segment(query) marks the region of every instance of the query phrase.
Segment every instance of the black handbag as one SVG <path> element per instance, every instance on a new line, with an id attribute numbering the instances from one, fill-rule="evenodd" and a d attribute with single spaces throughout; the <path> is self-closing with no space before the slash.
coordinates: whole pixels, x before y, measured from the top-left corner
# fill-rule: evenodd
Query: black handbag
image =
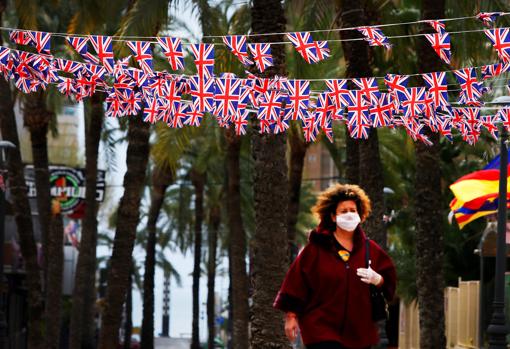
<path id="1" fill-rule="evenodd" d="M 370 297 L 372 312 L 372 321 L 377 322 L 388 319 L 388 306 L 385 298 L 381 289 L 372 284 L 369 285 L 370 293 Z M 366 263 L 368 269 L 370 265 L 370 239 L 367 238 L 366 241 L 366 259 L 365 257 Z"/>

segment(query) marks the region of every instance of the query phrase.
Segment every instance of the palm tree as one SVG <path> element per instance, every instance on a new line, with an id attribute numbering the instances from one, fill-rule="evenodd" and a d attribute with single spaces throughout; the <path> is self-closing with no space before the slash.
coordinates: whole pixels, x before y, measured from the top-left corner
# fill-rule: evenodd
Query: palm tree
<path id="1" fill-rule="evenodd" d="M 444 296 L 443 289 L 444 285 L 443 262 L 443 235 L 441 218 L 441 173 L 436 165 L 440 162 L 440 148 L 439 137 L 437 133 L 428 132 L 429 139 L 434 143 L 431 147 L 418 142 L 415 146 L 416 168 L 414 203 L 415 207 L 416 231 L 416 281 L 420 318 L 420 345 L 421 349 L 445 347 L 446 343 L 445 330 Z M 424 40 L 418 40 L 417 45 L 418 62 L 420 71 L 429 72 L 440 70 L 442 64 L 430 47 Z M 445 0 L 435 0 L 422 2 L 421 13 L 422 19 L 445 18 Z"/>
<path id="2" fill-rule="evenodd" d="M 365 140 L 354 140 L 347 134 L 346 139 L 346 178 L 351 182 L 360 184 L 368 194 L 372 202 L 372 213 L 368 220 L 364 223 L 364 227 L 369 235 L 382 247 L 386 247 L 386 233 L 382 219 L 384 212 L 384 204 L 383 191 L 384 183 L 382 173 L 382 168 L 379 151 L 379 146 L 377 130 L 375 128 L 370 131 L 369 139 Z M 372 70 L 369 63 L 369 56 L 368 45 L 362 41 L 344 41 L 342 43 L 345 59 L 347 63 L 346 78 L 372 77 Z M 367 5 L 365 1 L 342 0 L 337 3 L 338 7 L 337 24 L 344 27 L 353 27 L 367 25 L 368 21 L 364 11 Z M 341 39 L 354 38 L 354 31 L 341 31 Z M 353 11 L 357 12 L 352 15 Z"/>
<path id="3" fill-rule="evenodd" d="M 90 105 L 86 110 L 87 121 L 86 126 L 86 164 L 85 168 L 86 176 L 85 213 L 80 244 L 80 249 L 76 269 L 75 284 L 72 299 L 72 309 L 70 325 L 70 349 L 93 348 L 95 341 L 94 305 L 96 296 L 95 283 L 97 237 L 97 218 L 98 204 L 96 200 L 97 172 L 98 168 L 97 163 L 100 138 L 104 114 L 102 101 L 103 97 L 99 94 L 94 94 L 90 100 Z"/>
<path id="4" fill-rule="evenodd" d="M 158 219 L 159 213 L 163 204 L 166 190 L 174 181 L 175 174 L 172 169 L 161 168 L 156 165 L 152 175 L 152 182 L 151 201 L 147 224 L 147 236 L 146 255 L 144 272 L 143 293 L 143 315 L 141 341 L 142 348 L 154 348 L 154 278 L 156 259 L 156 246 L 157 238 L 156 234 L 157 228 L 156 224 Z"/>
<path id="5" fill-rule="evenodd" d="M 281 315 L 272 308 L 272 303 L 288 267 L 287 250 L 287 232 L 288 186 L 286 158 L 286 141 L 284 135 L 258 134 L 252 131 L 252 155 L 254 159 L 253 185 L 255 208 L 255 230 L 252 243 L 253 253 L 253 294 L 251 346 L 255 348 L 267 347 L 276 348 L 286 348 L 290 345 L 284 335 L 283 326 Z M 254 0 L 251 5 L 252 29 L 253 33 L 280 33 L 285 31 L 285 17 L 281 2 L 276 0 Z M 282 45 L 273 45 L 272 50 L 274 66 L 263 74 L 264 78 L 276 75 L 285 75 L 285 53 Z M 259 36 L 256 41 L 270 41 L 275 42 L 282 41 L 282 35 Z"/>
<path id="6" fill-rule="evenodd" d="M 206 173 L 193 168 L 190 173 L 190 178 L 195 191 L 195 196 L 194 205 L 195 209 L 194 232 L 194 257 L 193 280 L 193 303 L 192 336 L 191 349 L 200 349 L 199 334 L 199 286 L 201 269 L 200 269 L 202 250 L 202 227 L 204 215 L 203 211 L 204 209 L 204 190 L 206 179 Z"/>
<path id="7" fill-rule="evenodd" d="M 115 347 L 118 342 L 118 333 L 122 308 L 128 286 L 129 272 L 125 266 L 125 261 L 130 259 L 133 249 L 136 236 L 136 228 L 138 224 L 141 193 L 145 178 L 145 174 L 150 150 L 149 141 L 149 135 L 150 125 L 142 120 L 141 115 L 129 119 L 128 138 L 129 142 L 126 159 L 127 171 L 124 178 L 124 194 L 119 204 L 118 219 L 108 277 L 108 285 L 105 300 L 105 308 L 101 330 L 99 348 L 108 349 Z M 156 35 L 166 20 L 169 5 L 169 1 L 153 1 L 137 0 L 132 3 L 119 32 L 122 36 L 132 33 L 138 35 Z"/>
<path id="8" fill-rule="evenodd" d="M 59 349 L 60 341 L 62 298 L 62 286 L 64 265 L 63 240 L 64 236 L 63 231 L 63 219 L 59 212 L 60 208 L 58 202 L 53 202 L 52 208 L 54 212 L 52 212 L 50 231 L 48 235 L 47 248 L 48 253 L 53 256 L 47 260 L 47 266 L 48 270 L 47 277 L 47 283 L 45 308 L 46 314 L 45 318 L 46 326 L 46 348 Z"/>
<path id="9" fill-rule="evenodd" d="M 8 178 L 13 199 L 13 207 L 20 243 L 21 252 L 25 262 L 25 267 L 27 274 L 28 304 L 28 326 L 29 330 L 27 343 L 30 348 L 42 348 L 44 345 L 44 339 L 42 330 L 44 309 L 44 303 L 41 285 L 41 270 L 37 260 L 37 249 L 35 241 L 30 207 L 27 195 L 27 188 L 24 176 L 24 168 L 21 157 L 19 137 L 17 131 L 15 115 L 13 109 L 14 105 L 9 83 L 0 78 L 0 128 L 3 139 L 7 140 L 16 145 L 16 149 L 10 150 L 10 160 L 8 164 Z M 0 3 L 0 20 L 2 20 L 7 6 L 6 1 L 1 0 Z M 4 43 L 0 37 L 0 44 Z"/>
<path id="10" fill-rule="evenodd" d="M 221 220 L 221 210 L 219 202 L 209 204 L 208 240 L 208 284 L 207 307 L 208 338 L 208 349 L 215 349 L 215 323 L 216 319 L 215 312 L 215 280 L 216 274 L 217 254 L 218 236 Z M 214 197 L 213 200 L 218 198 Z"/>

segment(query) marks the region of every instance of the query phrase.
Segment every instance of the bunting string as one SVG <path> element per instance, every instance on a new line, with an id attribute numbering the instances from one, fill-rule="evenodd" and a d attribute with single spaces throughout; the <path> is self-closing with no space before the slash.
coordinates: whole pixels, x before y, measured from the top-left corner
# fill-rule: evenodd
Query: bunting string
<path id="1" fill-rule="evenodd" d="M 170 128 L 198 127 L 206 115 L 212 115 L 220 127 L 233 127 L 238 135 L 245 134 L 251 117 L 256 117 L 259 132 L 276 134 L 285 132 L 292 122 L 300 123 L 305 141 L 311 142 L 322 136 L 333 142 L 333 123 L 345 123 L 351 138 L 366 139 L 374 128 L 403 128 L 413 140 L 431 144 L 424 130 L 429 129 L 451 140 L 456 132 L 469 144 L 476 144 L 484 128 L 497 140 L 498 123 L 510 130 L 510 107 L 496 108 L 486 107 L 484 101 L 493 88 L 504 87 L 492 81 L 510 70 L 510 28 L 494 28 L 496 18 L 507 13 L 495 12 L 457 19 L 478 18 L 488 29 L 446 32 L 445 20 L 409 22 L 430 24 L 437 33 L 386 37 L 380 28 L 388 25 L 333 29 L 328 31 L 356 29 L 364 37 L 347 40 L 364 40 L 371 46 L 392 47 L 390 39 L 425 35 L 439 58 L 450 64 L 450 34 L 477 32 L 484 31 L 499 56 L 500 62 L 488 65 L 417 74 L 341 79 L 291 79 L 279 76 L 270 79 L 260 78 L 248 72 L 245 78 L 226 72 L 216 75 L 214 71 L 214 48 L 221 43 L 183 43 L 181 39 L 170 37 L 156 37 L 157 42 L 129 40 L 125 37 L 52 33 L 5 28 L 10 31 L 10 39 L 15 44 L 34 47 L 38 54 L 0 46 L 0 74 L 22 92 L 28 93 L 54 86 L 64 95 L 78 102 L 96 93 L 105 93 L 105 112 L 108 117 L 121 117 L 129 115 L 142 115 L 144 122 L 165 122 Z M 232 35 L 222 36 L 223 43 L 246 68 L 253 65 L 261 72 L 272 65 L 271 44 L 290 43 L 308 64 L 317 64 L 331 56 L 327 41 L 315 41 L 309 32 L 289 32 L 284 34 L 289 41 L 277 43 L 248 43 L 246 35 Z M 51 37 L 62 35 L 81 58 L 83 62 L 54 57 L 51 52 Z M 158 44 L 174 73 L 154 70 L 152 43 Z M 115 60 L 112 41 L 126 41 L 137 67 L 130 66 L 130 56 Z M 187 44 L 197 69 L 197 75 L 176 74 L 175 71 L 184 69 L 184 51 L 181 47 Z M 425 86 L 408 87 L 410 76 L 422 76 Z M 325 90 L 312 90 L 309 84 L 314 81 L 325 82 Z M 458 84 L 448 83 L 446 73 L 452 73 Z M 499 110 L 495 115 L 482 115 L 482 111 Z M 451 100 L 454 92 L 459 92 L 457 100 Z M 380 88 L 380 80 L 384 81 L 386 89 Z M 477 73 L 477 69 L 481 69 L 481 79 Z M 328 41 L 348 41 L 340 39 Z"/>

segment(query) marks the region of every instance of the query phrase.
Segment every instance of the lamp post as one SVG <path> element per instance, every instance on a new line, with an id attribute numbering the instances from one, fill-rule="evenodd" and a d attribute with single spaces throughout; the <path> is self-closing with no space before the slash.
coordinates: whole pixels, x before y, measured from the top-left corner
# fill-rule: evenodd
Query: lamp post
<path id="1" fill-rule="evenodd" d="M 5 309 L 4 294 L 6 289 L 6 285 L 4 273 L 4 265 L 3 261 L 4 243 L 5 215 L 5 183 L 3 188 L 0 188 L 0 348 L 7 348 L 8 344 L 8 331 L 6 317 L 4 309 Z M 7 150 L 16 148 L 14 144 L 8 141 L 0 141 L 0 171 L 4 171 L 4 166 L 7 161 Z M 6 183 L 3 177 L 3 173 L 0 173 L 3 182 Z"/>
<path id="2" fill-rule="evenodd" d="M 507 349 L 507 344 L 506 339 L 507 329 L 504 309 L 505 305 L 505 281 L 506 259 L 506 242 L 507 202 L 507 178 L 508 150 L 506 144 L 508 136 L 505 128 L 503 125 L 500 134 L 500 162 L 499 185 L 498 208 L 497 235 L 496 265 L 495 276 L 495 288 L 493 304 L 493 314 L 488 328 L 489 340 L 489 349 Z M 501 104 L 510 104 L 510 97 L 505 96 L 496 98 L 492 103 Z"/>

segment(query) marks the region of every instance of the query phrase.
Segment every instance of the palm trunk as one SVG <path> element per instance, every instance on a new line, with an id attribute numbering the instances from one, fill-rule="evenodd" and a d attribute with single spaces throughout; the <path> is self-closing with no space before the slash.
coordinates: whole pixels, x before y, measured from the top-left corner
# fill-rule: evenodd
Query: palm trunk
<path id="1" fill-rule="evenodd" d="M 150 125 L 144 122 L 139 114 L 137 117 L 132 117 L 129 121 L 128 138 L 129 142 L 126 161 L 127 169 L 124 179 L 124 194 L 119 205 L 115 238 L 108 276 L 107 291 L 105 299 L 105 308 L 102 320 L 99 349 L 110 349 L 117 347 L 122 308 L 128 287 L 130 268 L 126 268 L 126 260 L 130 262 L 136 236 L 136 229 L 139 222 L 139 211 L 142 188 L 145 181 L 145 175 L 149 154 L 149 133 Z"/>
<path id="2" fill-rule="evenodd" d="M 123 349 L 131 349 L 131 340 L 133 324 L 132 323 L 132 291 L 133 281 L 132 279 L 134 263 L 132 263 L 130 268 L 131 272 L 129 276 L 129 283 L 128 281 L 129 286 L 127 292 L 125 306 L 125 315 L 124 330 Z"/>
<path id="3" fill-rule="evenodd" d="M 141 348 L 146 349 L 154 348 L 154 286 L 156 243 L 157 238 L 156 233 L 156 226 L 159 214 L 163 204 L 166 190 L 173 180 L 173 176 L 171 171 L 162 170 L 156 167 L 153 174 L 153 187 L 151 193 L 151 204 L 148 217 L 147 226 L 147 239 L 144 280 L 143 287 L 143 313 L 141 337 Z"/>
<path id="4" fill-rule="evenodd" d="M 226 198 L 227 202 L 228 225 L 230 234 L 229 239 L 229 270 L 231 277 L 231 283 L 236 286 L 232 288 L 231 307 L 232 316 L 229 320 L 232 321 L 232 348 L 237 349 L 241 349 L 248 348 L 248 324 L 249 320 L 248 287 L 248 277 L 246 269 L 246 236 L 243 224 L 241 209 L 240 175 L 240 159 L 241 139 L 237 137 L 232 129 L 225 130 L 225 137 L 227 141 L 227 175 L 228 179 L 227 194 Z"/>
<path id="5" fill-rule="evenodd" d="M 425 133 L 435 145 L 427 146 L 417 141 L 415 147 L 416 166 L 415 189 L 416 250 L 416 265 L 417 275 L 416 279 L 418 295 L 420 326 L 420 347 L 423 349 L 442 348 L 446 347 L 444 302 L 443 245 L 442 221 L 443 213 L 441 209 L 441 173 L 438 165 L 440 161 L 440 147 L 438 134 L 430 132 Z M 417 39 L 417 45 L 418 61 L 421 72 L 431 72 L 441 70 L 442 66 L 438 58 L 425 40 Z M 432 0 L 430 1 L 422 1 L 422 19 L 443 18 L 445 14 L 445 0 Z"/>
<path id="6" fill-rule="evenodd" d="M 221 217 L 220 207 L 217 205 L 213 205 L 210 210 L 210 217 L 208 249 L 209 254 L 208 265 L 208 285 L 207 308 L 208 336 L 208 349 L 214 349 L 215 329 L 215 288 L 216 266 L 216 256 L 218 233 Z"/>
<path id="7" fill-rule="evenodd" d="M 21 253 L 25 262 L 25 268 L 27 275 L 26 280 L 28 292 L 28 347 L 36 349 L 44 347 L 44 337 L 42 329 L 42 322 L 44 306 L 43 297 L 41 290 L 41 270 L 37 260 L 37 251 L 32 222 L 31 212 L 27 195 L 27 188 L 24 176 L 24 167 L 21 158 L 19 140 L 17 132 L 15 116 L 13 110 L 13 104 L 9 84 L 2 78 L 0 78 L 0 129 L 3 139 L 12 142 L 18 148 L 10 150 L 10 156 L 8 164 L 8 173 L 9 187 L 12 197 L 12 203 L 20 244 Z M 0 21 L 5 9 L 5 2 L 0 0 Z"/>
<path id="8" fill-rule="evenodd" d="M 364 224 L 367 234 L 383 247 L 386 247 L 386 230 L 382 219 L 384 211 L 384 200 L 383 193 L 384 183 L 382 175 L 382 167 L 379 150 L 377 130 L 372 128 L 368 139 L 359 141 L 351 139 L 347 134 L 347 163 L 346 176 L 350 183 L 358 183 L 366 191 L 372 202 L 372 214 Z M 358 77 L 368 77 L 372 75 L 369 59 L 368 45 L 362 41 L 343 41 L 342 45 L 347 65 L 346 78 Z M 364 9 L 368 6 L 365 0 L 342 0 L 339 8 L 337 22 L 344 27 L 356 27 L 368 24 Z M 341 39 L 347 39 L 355 37 L 355 31 L 341 31 Z"/>
<path id="9" fill-rule="evenodd" d="M 85 204 L 85 213 L 75 278 L 75 285 L 72 298 L 72 307 L 70 325 L 70 349 L 95 349 L 95 309 L 96 289 L 95 284 L 97 233 L 97 215 L 98 205 L 96 198 L 98 152 L 103 120 L 103 99 L 100 94 L 94 94 L 91 98 L 91 103 L 87 125 L 86 136 L 86 181 Z"/>
<path id="10" fill-rule="evenodd" d="M 195 190 L 195 206 L 194 249 L 194 258 L 193 281 L 192 291 L 193 297 L 193 307 L 192 311 L 193 315 L 192 322 L 192 338 L 191 349 L 200 349 L 199 332 L 199 288 L 201 268 L 202 233 L 203 213 L 203 200 L 205 181 L 205 174 L 200 173 L 193 169 L 191 172 L 191 180 Z"/>
<path id="11" fill-rule="evenodd" d="M 289 203 L 287 223 L 287 230 L 289 249 L 289 261 L 292 262 L 296 257 L 298 253 L 298 249 L 296 241 L 296 226 L 298 219 L 300 204 L 301 185 L 304 165 L 304 161 L 308 145 L 304 140 L 297 130 L 292 130 L 288 135 L 290 147 L 289 178 Z"/>
<path id="12" fill-rule="evenodd" d="M 281 314 L 271 307 L 288 268 L 287 240 L 288 178 L 286 159 L 286 138 L 284 134 L 253 134 L 252 143 L 252 155 L 254 159 L 254 176 L 253 180 L 255 219 L 255 230 L 253 240 L 253 283 L 254 287 L 253 296 L 251 336 L 251 347 L 256 348 L 289 348 L 289 342 L 285 337 Z M 280 0 L 253 0 L 251 9 L 252 27 L 253 33 L 280 33 L 284 31 L 286 22 L 283 8 Z M 283 45 L 277 45 L 272 48 L 274 66 L 266 71 L 264 76 L 285 75 L 285 54 Z M 257 39 L 269 42 L 283 41 L 282 35 L 261 36 Z"/>
<path id="13" fill-rule="evenodd" d="M 48 235 L 47 248 L 50 258 L 47 259 L 47 266 L 48 270 L 47 279 L 46 303 L 45 307 L 46 335 L 46 348 L 51 349 L 59 349 L 60 345 L 59 341 L 60 337 L 61 319 L 62 297 L 63 270 L 64 266 L 63 239 L 63 222 L 61 214 L 55 214 L 51 220 L 51 228 Z"/>

